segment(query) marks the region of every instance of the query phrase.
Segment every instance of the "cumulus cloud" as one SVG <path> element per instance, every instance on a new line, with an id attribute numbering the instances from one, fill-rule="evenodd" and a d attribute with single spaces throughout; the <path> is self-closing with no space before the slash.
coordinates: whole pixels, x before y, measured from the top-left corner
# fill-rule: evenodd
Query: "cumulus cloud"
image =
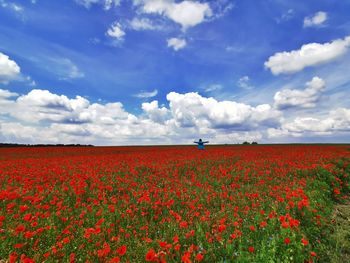
<path id="1" fill-rule="evenodd" d="M 304 20 L 303 26 L 306 27 L 320 26 L 321 25 L 327 20 L 327 13 L 325 12 L 320 11 L 311 16 L 305 17 Z"/>
<path id="2" fill-rule="evenodd" d="M 339 133 L 348 134 L 350 130 L 350 108 L 339 108 L 332 110 L 325 116 L 299 116 L 293 119 L 287 120 L 283 117 L 282 112 L 268 104 L 254 106 L 233 101 L 219 101 L 213 98 L 201 96 L 197 93 L 188 93 L 182 94 L 171 91 L 167 96 L 167 105 L 159 105 L 158 101 L 146 102 L 141 104 L 142 113 L 138 115 L 132 114 L 125 110 L 122 103 L 118 102 L 102 103 L 93 103 L 81 96 L 70 98 L 64 95 L 58 95 L 46 90 L 35 89 L 26 94 L 20 95 L 9 90 L 0 89 L 0 137 L 2 141 L 30 143 L 81 143 L 104 144 L 143 144 L 188 143 L 197 137 L 206 137 L 213 143 L 232 143 L 246 141 L 259 141 L 265 138 L 294 137 L 301 137 L 307 134 L 320 136 Z M 318 81 L 310 81 L 309 86 L 313 86 Z"/>
<path id="3" fill-rule="evenodd" d="M 140 12 L 148 14 L 158 14 L 168 18 L 181 26 L 184 31 L 189 28 L 197 25 L 205 21 L 205 19 L 212 16 L 212 11 L 208 3 L 204 3 L 197 1 L 186 1 L 176 2 L 173 0 L 134 0 L 134 4 L 140 7 L 139 10 Z"/>
<path id="4" fill-rule="evenodd" d="M 108 10 L 114 6 L 119 6 L 121 1 L 122 0 L 75 0 L 75 2 L 79 4 L 84 6 L 86 8 L 90 8 L 93 4 L 97 4 L 102 5 L 105 10 Z"/>
<path id="5" fill-rule="evenodd" d="M 170 112 L 169 111 L 166 107 L 163 107 L 159 108 L 158 103 L 156 100 L 149 103 L 142 103 L 142 108 L 143 110 L 151 120 L 156 122 L 159 123 L 163 123 L 167 118 Z"/>
<path id="6" fill-rule="evenodd" d="M 13 97 L 18 96 L 18 94 L 10 91 L 8 90 L 6 90 L 0 89 L 0 100 L 1 98 L 3 99 L 7 99 Z"/>
<path id="7" fill-rule="evenodd" d="M 14 103 L 12 99 L 11 98 L 19 96 L 17 95 L 19 94 L 10 91 L 8 90 L 0 89 L 0 107 L 1 111 L 3 114 L 7 114 L 9 108 L 10 109 L 14 104 Z M 1 112 L 0 115 L 1 117 Z"/>
<path id="8" fill-rule="evenodd" d="M 187 43 L 185 39 L 175 38 L 171 38 L 167 40 L 167 46 L 172 48 L 176 51 L 177 51 L 184 48 L 185 46 L 186 48 Z"/>
<path id="9" fill-rule="evenodd" d="M 265 67 L 271 70 L 274 75 L 285 74 L 289 74 L 297 72 L 302 70 L 307 67 L 320 65 L 334 60 L 340 57 L 346 53 L 350 45 L 350 36 L 348 36 L 343 39 L 338 39 L 331 42 L 326 43 L 322 44 L 316 43 L 312 43 L 303 45 L 299 50 L 295 50 L 288 52 L 279 52 L 270 57 L 265 63 Z"/>
<path id="10" fill-rule="evenodd" d="M 53 94 L 47 90 L 34 89 L 27 94 L 18 97 L 14 106 L 11 110 L 11 115 L 20 120 L 27 122 L 38 122 L 42 121 L 57 122 L 65 122 L 82 121 L 79 115 L 80 111 L 87 107 L 89 103 L 85 98 L 78 96 L 74 99 L 70 99 L 64 95 L 58 96 L 60 95 Z"/>
<path id="11" fill-rule="evenodd" d="M 121 24 L 117 22 L 114 22 L 107 31 L 107 35 L 118 40 L 123 40 L 126 33 L 123 30 Z"/>
<path id="12" fill-rule="evenodd" d="M 321 117 L 314 117 L 310 116 L 302 117 L 297 117 L 291 121 L 285 121 L 280 128 L 272 128 L 268 129 L 268 138 L 291 136 L 296 137 L 300 137 L 306 134 L 319 135 L 328 135 L 340 133 L 345 132 L 350 132 L 350 109 L 346 108 L 337 108 L 329 112 L 327 116 Z"/>
<path id="13" fill-rule="evenodd" d="M 143 91 L 134 95 L 134 97 L 141 98 L 150 98 L 154 97 L 158 94 L 158 90 L 154 89 L 156 90 L 150 91 L 152 92 L 147 92 Z"/>
<path id="14" fill-rule="evenodd" d="M 15 61 L 11 60 L 8 56 L 0 52 L 0 83 L 5 84 L 6 84 L 10 81 L 15 79 L 19 76 L 20 72 L 20 68 Z"/>
<path id="15" fill-rule="evenodd" d="M 290 89 L 285 89 L 281 91 L 276 92 L 274 96 L 275 107 L 279 109 L 284 109 L 292 107 L 310 108 L 315 107 L 321 96 L 326 86 L 324 80 L 318 77 L 313 77 L 313 79 L 306 83 L 306 89 L 302 90 Z"/>
<path id="16" fill-rule="evenodd" d="M 167 96 L 173 118 L 177 125 L 181 127 L 207 127 L 217 129 L 221 128 L 242 130 L 247 129 L 268 123 L 278 123 L 281 113 L 270 106 L 266 104 L 255 107 L 245 104 L 232 101 L 217 101 L 216 99 L 203 97 L 196 93 L 191 93 L 181 94 L 174 92 L 170 92 Z"/>
<path id="17" fill-rule="evenodd" d="M 173 91 L 167 95 L 168 107 L 164 105 L 159 106 L 158 101 L 146 102 L 141 104 L 142 114 L 137 116 L 126 111 L 121 102 L 105 103 L 92 103 L 84 97 L 78 96 L 70 98 L 64 95 L 58 95 L 46 90 L 35 89 L 26 94 L 20 95 L 8 90 L 0 90 L 0 106 L 5 109 L 0 112 L 0 116 L 8 116 L 1 121 L 0 137 L 10 141 L 39 143 L 70 143 L 75 142 L 101 144 L 130 144 L 171 142 L 185 143 L 200 135 L 210 136 L 211 142 L 224 142 L 224 137 L 228 140 L 239 137 L 239 133 L 246 138 L 253 136 L 257 139 L 261 134 L 258 130 L 262 127 L 277 127 L 280 121 L 281 113 L 266 103 L 255 107 L 232 101 L 218 101 L 213 98 L 207 98 L 195 93 L 180 94 Z"/>

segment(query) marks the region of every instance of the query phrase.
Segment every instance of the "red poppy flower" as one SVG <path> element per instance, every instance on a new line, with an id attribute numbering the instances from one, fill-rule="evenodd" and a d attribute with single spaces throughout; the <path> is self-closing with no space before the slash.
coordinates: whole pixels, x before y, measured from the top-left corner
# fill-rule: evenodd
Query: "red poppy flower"
<path id="1" fill-rule="evenodd" d="M 267 225 L 266 221 L 262 221 L 260 224 L 261 229 L 262 228 L 265 228 Z"/>
<path id="2" fill-rule="evenodd" d="M 125 255 L 125 254 L 127 250 L 127 246 L 126 245 L 122 245 L 117 251 L 117 253 L 121 256 Z"/>
<path id="3" fill-rule="evenodd" d="M 200 253 L 196 255 L 195 259 L 196 261 L 201 262 L 203 259 L 203 255 Z"/>
<path id="4" fill-rule="evenodd" d="M 307 246 L 309 243 L 309 241 L 303 238 L 302 239 L 301 241 L 304 246 Z"/>
<path id="5" fill-rule="evenodd" d="M 14 248 L 18 249 L 23 247 L 25 244 L 21 243 L 18 243 L 14 245 Z"/>
<path id="6" fill-rule="evenodd" d="M 185 252 L 183 256 L 181 257 L 181 261 L 185 263 L 191 263 L 191 256 L 190 252 Z"/>
<path id="7" fill-rule="evenodd" d="M 288 243 L 289 245 L 291 241 L 290 238 L 288 238 L 288 237 L 284 239 L 284 243 L 288 245 Z"/>
<path id="8" fill-rule="evenodd" d="M 108 262 L 111 263 L 119 263 L 120 262 L 120 258 L 117 256 L 113 258 Z"/>
<path id="9" fill-rule="evenodd" d="M 16 232 L 19 233 L 25 231 L 25 226 L 24 225 L 20 225 L 16 227 Z"/>
<path id="10" fill-rule="evenodd" d="M 9 263 L 13 263 L 17 262 L 18 254 L 17 256 L 16 252 L 12 252 L 9 257 Z"/>
<path id="11" fill-rule="evenodd" d="M 147 253 L 146 256 L 146 261 L 152 261 L 156 258 L 156 254 L 154 250 L 154 249 L 151 248 Z"/>

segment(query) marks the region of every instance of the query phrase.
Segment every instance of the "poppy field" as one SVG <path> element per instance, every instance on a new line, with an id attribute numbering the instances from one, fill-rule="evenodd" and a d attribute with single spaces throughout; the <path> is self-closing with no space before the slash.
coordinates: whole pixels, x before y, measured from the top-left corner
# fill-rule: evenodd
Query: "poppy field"
<path id="1" fill-rule="evenodd" d="M 334 203 L 348 203 L 350 163 L 350 145 L 259 145 L 235 146 L 210 146 L 201 151 L 192 146 L 124 147 L 78 147 L 0 148 L 0 262 L 329 262 L 334 252 L 334 245 L 330 239 L 332 221 L 331 217 Z"/>

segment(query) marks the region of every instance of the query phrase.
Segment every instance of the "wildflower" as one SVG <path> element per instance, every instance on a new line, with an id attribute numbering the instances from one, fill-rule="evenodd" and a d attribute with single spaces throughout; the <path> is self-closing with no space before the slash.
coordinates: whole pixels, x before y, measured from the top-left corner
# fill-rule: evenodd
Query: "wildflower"
<path id="1" fill-rule="evenodd" d="M 69 262 L 72 263 L 76 262 L 75 261 L 75 253 L 71 253 L 69 258 Z"/>
<path id="2" fill-rule="evenodd" d="M 120 262 L 120 258 L 117 256 L 113 258 L 108 262 L 111 263 L 119 263 Z"/>
<path id="3" fill-rule="evenodd" d="M 290 225 L 286 222 L 284 222 L 281 224 L 282 228 L 288 228 L 289 226 Z"/>
<path id="4" fill-rule="evenodd" d="M 226 228 L 226 225 L 221 224 L 220 226 L 219 224 L 218 231 L 219 233 L 223 232 Z"/>
<path id="5" fill-rule="evenodd" d="M 266 221 L 262 221 L 260 224 L 261 229 L 262 228 L 265 228 L 267 225 Z"/>
<path id="6" fill-rule="evenodd" d="M 290 238 L 289 239 L 288 237 L 284 239 L 284 243 L 287 245 L 290 244 L 291 241 Z"/>
<path id="7" fill-rule="evenodd" d="M 198 253 L 195 258 L 196 261 L 201 262 L 203 259 L 203 255 L 200 253 Z"/>
<path id="8" fill-rule="evenodd" d="M 190 256 L 191 258 L 191 256 L 190 252 L 185 252 L 181 259 L 182 262 L 187 263 L 191 263 Z"/>
<path id="9" fill-rule="evenodd" d="M 30 221 L 32 217 L 32 214 L 31 213 L 27 213 L 29 214 L 24 215 L 23 219 L 26 221 Z"/>
<path id="10" fill-rule="evenodd" d="M 248 249 L 249 252 L 252 253 L 255 251 L 255 248 L 252 246 L 251 245 Z"/>
<path id="11" fill-rule="evenodd" d="M 156 258 L 156 254 L 154 250 L 154 249 L 151 248 L 147 253 L 146 256 L 146 261 L 152 261 Z"/>
<path id="12" fill-rule="evenodd" d="M 13 263 L 17 262 L 17 257 L 18 257 L 16 253 L 17 252 L 12 252 L 9 257 L 9 263 Z"/>
<path id="13" fill-rule="evenodd" d="M 175 235 L 173 238 L 173 242 L 176 243 L 180 240 L 179 239 L 178 235 Z"/>
<path id="14" fill-rule="evenodd" d="M 166 248 L 167 246 L 167 242 L 159 241 L 159 246 L 162 248 Z"/>
<path id="15" fill-rule="evenodd" d="M 181 229 L 182 228 L 187 228 L 188 224 L 186 221 L 181 221 L 179 225 Z"/>
<path id="16" fill-rule="evenodd" d="M 21 243 L 18 243 L 14 245 L 14 248 L 18 249 L 23 247 L 25 244 Z"/>
<path id="17" fill-rule="evenodd" d="M 20 225 L 15 228 L 17 229 L 15 229 L 17 234 L 21 232 L 25 231 L 25 226 L 24 225 Z"/>
<path id="18" fill-rule="evenodd" d="M 117 251 L 117 253 L 121 256 L 125 255 L 125 254 L 127 250 L 127 246 L 126 245 L 122 245 Z"/>
<path id="19" fill-rule="evenodd" d="M 309 241 L 303 238 L 302 239 L 301 241 L 304 246 L 307 246 L 309 243 Z"/>
<path id="20" fill-rule="evenodd" d="M 98 250 L 97 253 L 100 258 L 102 258 L 108 256 L 109 252 L 110 254 L 111 249 L 108 243 L 106 242 L 105 242 L 102 249 Z"/>

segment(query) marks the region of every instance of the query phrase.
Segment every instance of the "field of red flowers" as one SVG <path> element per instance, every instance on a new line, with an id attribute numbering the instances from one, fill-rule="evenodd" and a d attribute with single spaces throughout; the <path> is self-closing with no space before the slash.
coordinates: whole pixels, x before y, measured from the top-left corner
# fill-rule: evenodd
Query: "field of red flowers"
<path id="1" fill-rule="evenodd" d="M 13 262 L 317 262 L 323 262 L 332 256 L 329 248 L 328 229 L 333 203 L 348 199 L 349 190 L 350 154 L 349 146 L 286 145 L 272 146 L 257 145 L 253 146 L 209 146 L 203 152 L 191 146 L 165 147 L 99 147 L 67 148 L 0 148 L 0 261 Z"/>

